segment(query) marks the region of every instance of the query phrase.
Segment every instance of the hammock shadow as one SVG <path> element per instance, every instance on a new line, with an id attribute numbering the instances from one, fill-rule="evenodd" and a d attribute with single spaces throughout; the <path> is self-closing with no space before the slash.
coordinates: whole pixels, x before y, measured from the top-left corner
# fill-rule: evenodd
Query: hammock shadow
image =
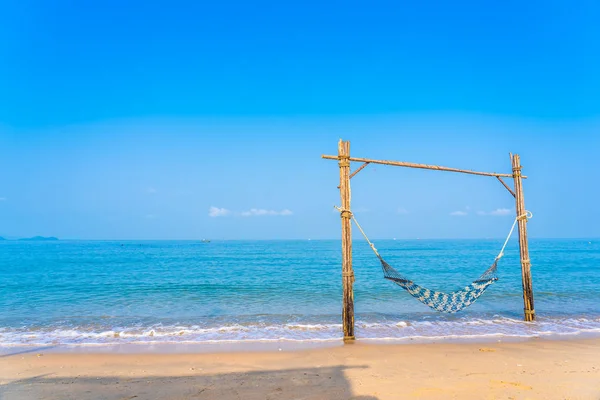
<path id="1" fill-rule="evenodd" d="M 43 375 L 10 382 L 0 387 L 0 397 L 4 400 L 32 400 L 37 399 L 52 400 L 75 399 L 82 400 L 103 398 L 107 400 L 182 399 L 242 399 L 246 400 L 281 399 L 292 399 L 300 397 L 309 400 L 325 399 L 338 400 L 378 400 L 373 396 L 354 396 L 350 383 L 344 372 L 349 369 L 366 368 L 366 366 L 334 366 L 329 367 L 241 372 L 208 375 L 120 377 L 115 376 L 101 377 L 53 377 Z"/>

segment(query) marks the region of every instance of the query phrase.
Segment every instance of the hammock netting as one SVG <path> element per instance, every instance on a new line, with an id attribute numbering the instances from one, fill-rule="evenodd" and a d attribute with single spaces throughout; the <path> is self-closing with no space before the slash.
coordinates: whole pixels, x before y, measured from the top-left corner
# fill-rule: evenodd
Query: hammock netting
<path id="1" fill-rule="evenodd" d="M 437 311 L 449 313 L 455 313 L 467 307 L 476 301 L 485 291 L 489 286 L 497 281 L 497 265 L 500 258 L 496 258 L 492 266 L 485 271 L 482 275 L 467 286 L 460 290 L 449 293 L 431 290 L 421 286 L 408 279 L 402 275 L 385 261 L 379 254 L 378 257 L 381 263 L 385 279 L 392 281 L 404 289 L 411 295 L 424 304 Z"/>

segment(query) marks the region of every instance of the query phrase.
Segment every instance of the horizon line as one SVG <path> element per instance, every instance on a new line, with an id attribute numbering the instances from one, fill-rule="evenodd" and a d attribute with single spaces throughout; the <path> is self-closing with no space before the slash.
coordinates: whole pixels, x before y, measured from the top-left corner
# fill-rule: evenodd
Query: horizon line
<path id="1" fill-rule="evenodd" d="M 50 242 L 65 241 L 105 241 L 115 242 L 122 241 L 127 242 L 138 241 L 136 242 L 145 241 L 195 241 L 199 242 L 206 241 L 213 242 L 222 241 L 341 241 L 341 238 L 321 238 L 317 239 L 307 238 L 287 238 L 283 239 L 277 238 L 266 238 L 252 239 L 248 238 L 226 239 L 221 238 L 215 239 L 136 239 L 132 238 L 124 239 L 96 239 L 74 238 L 60 238 L 45 240 L 36 240 L 32 237 L 14 238 L 9 239 L 5 237 L 0 242 L 4 241 L 8 242 L 15 241 Z M 371 241 L 413 241 L 436 240 L 495 240 L 506 239 L 502 237 L 460 237 L 454 238 L 430 237 L 424 238 L 376 238 Z M 600 237 L 585 237 L 529 237 L 529 239 L 564 240 L 600 240 Z M 512 238 L 509 240 L 518 240 L 518 238 Z M 362 240 L 354 240 L 352 241 L 362 242 Z"/>

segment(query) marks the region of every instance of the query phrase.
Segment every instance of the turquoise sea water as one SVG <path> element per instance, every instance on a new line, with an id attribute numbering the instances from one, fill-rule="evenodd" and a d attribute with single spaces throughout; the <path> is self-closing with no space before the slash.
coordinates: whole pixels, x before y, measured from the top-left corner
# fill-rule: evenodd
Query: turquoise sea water
<path id="1" fill-rule="evenodd" d="M 0 346 L 121 344 L 126 343 L 195 343 L 254 340 L 335 341 L 341 338 L 341 254 L 339 241 L 216 241 L 205 243 L 187 241 L 123 242 L 82 241 L 34 242 L 0 241 Z M 511 240 L 499 267 L 499 280 L 474 305 L 459 313 L 450 315 L 434 312 L 392 283 L 383 279 L 379 263 L 365 243 L 356 241 L 354 246 L 356 333 L 358 339 L 386 339 L 402 341 L 416 339 L 531 337 L 553 335 L 600 335 L 600 240 L 530 240 L 537 323 L 521 322 L 523 305 L 517 242 Z M 433 289 L 448 291 L 463 287 L 485 270 L 492 262 L 502 244 L 502 240 L 390 240 L 376 242 L 381 253 L 391 265 L 418 283 Z"/>

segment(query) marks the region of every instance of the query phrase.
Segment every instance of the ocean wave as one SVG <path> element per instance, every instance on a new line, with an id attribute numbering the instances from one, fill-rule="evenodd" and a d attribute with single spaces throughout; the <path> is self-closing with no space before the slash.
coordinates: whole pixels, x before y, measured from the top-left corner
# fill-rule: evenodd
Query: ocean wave
<path id="1" fill-rule="evenodd" d="M 334 341 L 340 339 L 342 327 L 341 323 L 271 323 L 261 322 L 234 323 L 214 326 L 186 325 L 182 324 L 121 327 L 93 327 L 89 326 L 71 327 L 42 327 L 0 328 L 0 346 L 89 345 L 140 343 L 150 344 L 157 343 L 204 343 L 262 341 Z M 583 335 L 600 336 L 600 317 L 593 317 L 541 318 L 530 324 L 517 319 L 503 317 L 481 318 L 462 318 L 454 320 L 419 320 L 389 319 L 372 321 L 356 320 L 356 337 L 365 340 L 378 340 L 403 342 L 408 340 L 421 341 L 482 340 L 508 338 L 561 337 Z"/>

